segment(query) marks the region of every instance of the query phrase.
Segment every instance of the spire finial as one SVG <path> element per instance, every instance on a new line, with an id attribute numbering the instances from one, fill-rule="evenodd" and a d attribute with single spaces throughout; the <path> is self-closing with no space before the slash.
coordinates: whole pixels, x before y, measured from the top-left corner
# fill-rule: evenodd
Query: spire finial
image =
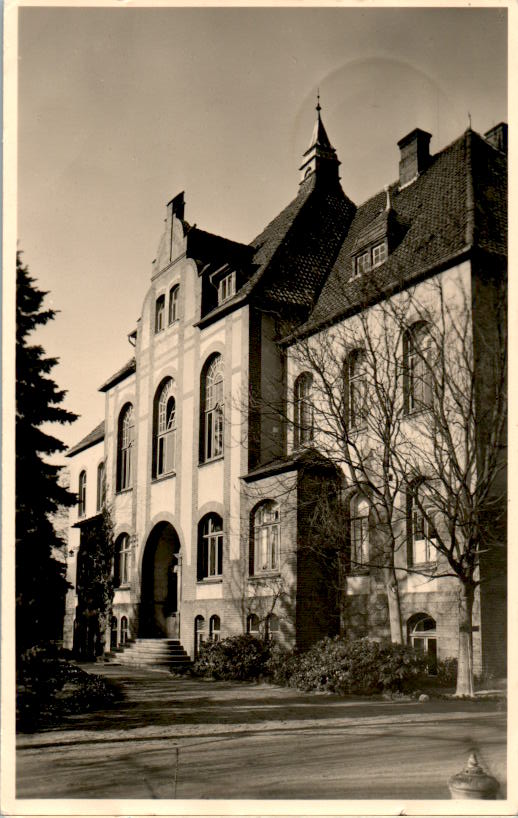
<path id="1" fill-rule="evenodd" d="M 385 209 L 388 213 L 391 209 L 390 187 L 391 186 L 387 185 L 386 185 L 384 189 L 385 189 L 386 197 L 386 204 Z"/>
<path id="2" fill-rule="evenodd" d="M 317 101 L 316 110 L 320 115 L 321 108 L 320 103 L 320 99 L 319 88 L 317 88 Z"/>
<path id="3" fill-rule="evenodd" d="M 468 110 L 469 129 L 471 130 L 472 128 L 472 121 L 471 114 Z"/>

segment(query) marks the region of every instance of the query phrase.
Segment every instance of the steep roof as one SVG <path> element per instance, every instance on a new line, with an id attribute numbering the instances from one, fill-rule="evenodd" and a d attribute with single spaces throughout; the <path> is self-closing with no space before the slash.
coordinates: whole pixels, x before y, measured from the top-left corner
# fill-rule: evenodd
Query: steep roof
<path id="1" fill-rule="evenodd" d="M 296 330 L 295 335 L 307 334 L 365 304 L 366 300 L 397 286 L 404 285 L 431 269 L 474 247 L 502 254 L 506 254 L 506 198 L 506 157 L 469 129 L 460 138 L 431 158 L 429 167 L 412 183 L 400 189 L 397 182 L 389 187 L 393 217 L 399 226 L 400 236 L 383 264 L 361 277 L 353 278 L 353 260 L 362 234 L 368 234 L 369 226 L 377 221 L 386 205 L 386 191 L 380 192 L 358 207 L 334 264 L 308 320 Z"/>
<path id="2" fill-rule="evenodd" d="M 115 373 L 106 381 L 102 384 L 98 391 L 105 392 L 110 388 L 128 377 L 136 371 L 136 360 L 133 356 L 124 366 Z"/>
<path id="3" fill-rule="evenodd" d="M 64 456 L 68 457 L 72 456 L 90 447 L 103 440 L 104 440 L 105 430 L 105 425 L 103 420 L 87 435 L 83 439 L 69 449 Z"/>

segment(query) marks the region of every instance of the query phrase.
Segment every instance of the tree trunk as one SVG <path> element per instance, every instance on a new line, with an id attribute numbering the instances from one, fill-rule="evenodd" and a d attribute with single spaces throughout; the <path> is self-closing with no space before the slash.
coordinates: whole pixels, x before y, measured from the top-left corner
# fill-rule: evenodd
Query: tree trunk
<path id="1" fill-rule="evenodd" d="M 387 596 L 389 616 L 391 643 L 403 644 L 403 634 L 400 601 L 398 581 L 394 567 L 383 569 L 385 585 Z"/>
<path id="2" fill-rule="evenodd" d="M 472 584 L 464 582 L 459 579 L 459 637 L 457 683 L 455 696 L 460 697 L 474 697 L 473 655 L 472 640 L 472 615 L 474 599 L 474 588 Z"/>

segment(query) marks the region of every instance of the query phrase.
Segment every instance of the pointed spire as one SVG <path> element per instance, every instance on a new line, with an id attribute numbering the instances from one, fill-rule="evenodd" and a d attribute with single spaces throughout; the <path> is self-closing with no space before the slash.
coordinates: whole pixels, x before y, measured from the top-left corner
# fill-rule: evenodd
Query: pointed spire
<path id="1" fill-rule="evenodd" d="M 340 163 L 337 158 L 335 150 L 330 141 L 322 121 L 319 88 L 317 91 L 317 104 L 315 108 L 317 115 L 312 134 L 311 140 L 308 148 L 304 154 L 304 161 L 300 169 L 302 173 L 301 182 L 313 172 L 321 171 L 325 166 L 327 171 L 325 175 L 329 177 L 329 170 L 333 167 L 334 171 L 333 176 L 338 180 L 338 175 L 337 170 Z"/>

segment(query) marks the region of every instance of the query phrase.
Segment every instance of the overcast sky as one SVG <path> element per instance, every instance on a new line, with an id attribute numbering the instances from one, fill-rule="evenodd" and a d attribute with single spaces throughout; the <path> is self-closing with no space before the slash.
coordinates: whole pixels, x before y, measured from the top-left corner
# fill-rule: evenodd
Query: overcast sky
<path id="1" fill-rule="evenodd" d="M 78 441 L 104 417 L 104 396 L 97 391 L 100 384 L 132 356 L 126 335 L 134 329 L 147 288 L 168 200 L 185 189 L 187 220 L 198 227 L 248 243 L 297 194 L 300 162 L 312 132 L 316 91 L 320 87 L 323 122 L 340 158 L 343 189 L 357 204 L 398 177 L 398 139 L 417 126 L 432 133 L 431 151 L 437 152 L 467 129 L 469 110 L 474 130 L 482 133 L 507 117 L 507 34 L 505 9 L 278 9 L 26 8 L 19 9 L 19 41 L 18 238 L 26 262 L 60 315 L 38 335 L 48 353 L 61 357 L 53 376 L 68 393 L 66 407 L 81 415 L 80 421 L 58 433 L 69 446 Z"/>

